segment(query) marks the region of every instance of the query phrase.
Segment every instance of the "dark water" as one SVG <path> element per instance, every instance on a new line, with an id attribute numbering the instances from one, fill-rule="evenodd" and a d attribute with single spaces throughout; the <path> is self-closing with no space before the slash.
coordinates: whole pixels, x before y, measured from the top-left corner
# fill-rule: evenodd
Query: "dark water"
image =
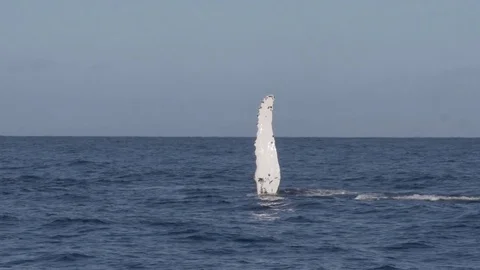
<path id="1" fill-rule="evenodd" d="M 309 139 L 279 138 L 277 143 L 282 171 L 282 195 L 260 198 L 255 194 L 253 178 L 254 170 L 253 138 L 24 138 L 0 137 L 0 268 L 5 269 L 480 269 L 480 139 Z"/>

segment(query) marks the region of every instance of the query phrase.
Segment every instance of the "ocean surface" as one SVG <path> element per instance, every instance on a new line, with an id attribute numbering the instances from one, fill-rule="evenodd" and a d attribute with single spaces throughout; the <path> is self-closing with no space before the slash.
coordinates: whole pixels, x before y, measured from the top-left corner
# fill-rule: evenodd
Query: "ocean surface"
<path id="1" fill-rule="evenodd" d="M 385 139 L 277 138 L 277 146 L 282 172 L 281 193 L 277 196 L 257 197 L 253 177 L 255 169 L 254 138 L 135 138 L 105 137 L 0 137 L 0 269 L 366 269 L 480 269 L 480 139 Z"/>

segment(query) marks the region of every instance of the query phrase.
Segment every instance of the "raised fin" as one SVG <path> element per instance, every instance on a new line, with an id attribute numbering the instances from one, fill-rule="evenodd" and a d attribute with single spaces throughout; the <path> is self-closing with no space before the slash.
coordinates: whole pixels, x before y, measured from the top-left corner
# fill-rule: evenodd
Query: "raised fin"
<path id="1" fill-rule="evenodd" d="M 276 194 L 278 191 L 281 177 L 280 170 L 272 125 L 273 117 L 273 113 L 274 95 L 268 95 L 263 100 L 259 107 L 257 127 L 257 135 L 255 143 L 256 167 L 255 177 L 254 178 L 256 182 L 257 194 Z"/>

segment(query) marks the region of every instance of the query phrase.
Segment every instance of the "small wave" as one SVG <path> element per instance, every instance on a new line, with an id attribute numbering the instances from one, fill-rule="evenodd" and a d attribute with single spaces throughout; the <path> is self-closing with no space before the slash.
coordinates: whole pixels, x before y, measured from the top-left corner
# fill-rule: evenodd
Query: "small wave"
<path id="1" fill-rule="evenodd" d="M 94 219 L 86 218 L 59 218 L 45 225 L 50 226 L 66 226 L 74 224 L 107 224 L 110 223 L 99 219 L 92 218 Z"/>
<path id="2" fill-rule="evenodd" d="M 13 192 L 9 191 L 7 191 L 3 190 L 2 192 L 1 190 L 1 195 L 6 195 L 4 196 L 9 195 L 13 194 Z M 1 182 L 1 178 L 0 180 Z"/>
<path id="3" fill-rule="evenodd" d="M 195 234 L 185 237 L 184 239 L 196 241 L 215 241 L 216 239 L 217 238 L 206 234 Z"/>
<path id="4" fill-rule="evenodd" d="M 395 244 L 385 247 L 385 249 L 390 250 L 399 250 L 414 249 L 418 249 L 433 248 L 435 247 L 431 245 L 421 241 L 422 242 L 407 242 L 403 243 Z"/>
<path id="5" fill-rule="evenodd" d="M 442 200 L 449 201 L 480 201 L 480 197 L 459 196 L 448 196 L 434 195 L 430 195 L 412 194 L 414 195 L 396 196 L 392 197 L 392 199 L 399 200 L 417 200 L 434 201 L 438 201 Z"/>
<path id="6" fill-rule="evenodd" d="M 260 211 L 265 210 L 266 207 L 264 205 L 260 204 L 256 204 L 252 205 L 248 205 L 243 207 L 242 208 L 248 211 Z"/>
<path id="7" fill-rule="evenodd" d="M 65 165 L 71 167 L 87 167 L 91 166 L 100 167 L 104 167 L 110 165 L 111 163 L 107 161 L 98 161 L 82 159 L 77 159 L 68 161 L 66 162 L 69 162 Z"/>
<path id="8" fill-rule="evenodd" d="M 68 252 L 70 253 L 65 253 L 51 256 L 51 257 L 48 259 L 52 261 L 63 262 L 71 262 L 83 259 L 94 258 L 93 256 L 87 255 L 82 253 L 72 252 Z"/>
<path id="9" fill-rule="evenodd" d="M 204 175 L 200 175 L 199 178 L 200 179 L 213 179 L 218 176 L 214 174 L 202 174 Z"/>
<path id="10" fill-rule="evenodd" d="M 256 206 L 252 206 L 251 210 L 259 209 L 257 210 L 266 209 L 281 209 L 285 207 L 289 204 L 285 199 L 284 197 L 277 196 L 271 195 L 267 195 L 269 196 L 260 196 L 259 199 L 258 203 Z"/>
<path id="11" fill-rule="evenodd" d="M 232 240 L 236 241 L 234 242 L 247 243 L 277 243 L 282 242 L 272 237 L 239 237 Z"/>
<path id="12" fill-rule="evenodd" d="M 9 267 L 39 262 L 43 261 L 58 262 L 72 262 L 80 260 L 94 258 L 94 256 L 76 252 L 67 252 L 59 254 L 44 255 L 27 259 L 13 260 L 2 265 Z"/>
<path id="13" fill-rule="evenodd" d="M 390 200 L 411 200 L 434 201 L 472 201 L 470 202 L 480 201 L 480 196 L 444 195 L 413 194 L 409 195 L 389 195 L 382 193 L 362 193 L 340 189 L 286 189 L 280 194 L 287 195 L 303 196 L 312 197 L 331 197 L 347 195 L 356 195 L 353 199 L 362 201 L 392 199 Z M 265 196 L 261 197 L 261 201 L 277 201 L 283 199 L 283 197 L 277 196 Z"/>
<path id="14" fill-rule="evenodd" d="M 81 181 L 80 179 L 72 178 L 68 177 L 64 178 L 62 177 L 57 178 L 53 179 L 53 182 L 59 184 L 68 184 L 75 183 Z"/>
<path id="15" fill-rule="evenodd" d="M 179 241 L 186 241 L 190 242 L 191 241 L 196 242 L 200 241 L 201 242 L 206 242 L 215 241 L 222 237 L 222 235 L 218 233 L 209 232 L 203 231 L 198 230 L 198 229 L 189 228 L 187 229 L 181 230 L 177 230 L 172 232 L 168 232 L 168 235 Z"/>
<path id="16" fill-rule="evenodd" d="M 167 233 L 170 235 L 175 235 L 192 234 L 198 233 L 201 231 L 197 229 L 188 228 L 188 229 L 181 230 L 177 230 Z"/>
<path id="17" fill-rule="evenodd" d="M 315 221 L 311 219 L 301 215 L 298 216 L 290 217 L 286 219 L 287 222 L 298 223 L 311 223 Z"/>
<path id="18" fill-rule="evenodd" d="M 87 160 L 81 159 L 77 159 L 79 160 L 74 160 L 69 163 L 68 165 L 70 166 L 87 165 L 92 164 L 96 164 L 94 163 L 96 162 Z"/>
<path id="19" fill-rule="evenodd" d="M 360 194 L 355 197 L 355 200 L 373 200 L 388 199 L 387 195 L 386 197 L 385 195 L 372 193 L 373 194 Z"/>
<path id="20" fill-rule="evenodd" d="M 317 189 L 313 190 L 306 190 L 305 193 L 306 196 L 319 197 L 327 197 L 341 195 L 351 195 L 358 194 L 355 192 L 351 192 L 346 190 L 342 190 L 324 189 Z"/>
<path id="21" fill-rule="evenodd" d="M 480 197 L 460 196 L 454 196 L 432 195 L 423 195 L 419 194 L 407 195 L 391 196 L 387 196 L 383 194 L 360 194 L 355 197 L 355 200 L 378 200 L 382 199 L 405 200 L 409 200 L 432 201 L 480 201 Z"/>
<path id="22" fill-rule="evenodd" d="M 315 208 L 322 207 L 326 204 L 324 202 L 317 200 L 304 200 L 306 201 L 301 201 L 296 203 L 295 206 L 301 209 L 304 208 Z"/>
<path id="23" fill-rule="evenodd" d="M 209 248 L 201 249 L 198 251 L 207 255 L 207 256 L 211 256 L 211 255 L 215 256 L 222 255 L 227 255 L 236 254 L 237 252 L 235 249 L 231 248 L 218 248 L 213 247 L 215 248 Z"/>
<path id="24" fill-rule="evenodd" d="M 56 198 L 63 199 L 65 200 L 78 202 L 83 201 L 87 201 L 91 199 L 92 198 L 88 195 L 90 194 L 77 194 L 66 192 L 61 193 L 63 194 L 56 195 Z M 62 191 L 66 189 L 65 187 L 52 187 L 48 190 Z"/>
<path id="25" fill-rule="evenodd" d="M 169 226 L 175 227 L 186 226 L 193 225 L 190 223 L 180 221 L 170 220 L 149 220 L 144 222 L 144 223 L 149 225 L 150 226 L 160 226 L 171 227 Z"/>
<path id="26" fill-rule="evenodd" d="M 398 270 L 401 268 L 396 268 L 396 267 L 389 264 L 385 264 L 387 265 L 383 265 L 379 267 L 373 268 L 370 269 L 372 270 Z"/>
<path id="27" fill-rule="evenodd" d="M 38 176 L 34 175 L 22 175 L 15 180 L 41 180 L 42 178 Z"/>
<path id="28" fill-rule="evenodd" d="M 0 214 L 0 221 L 17 221 L 20 220 L 16 217 L 11 215 L 5 214 Z"/>
<path id="29" fill-rule="evenodd" d="M 285 198 L 280 196 L 274 195 L 261 195 L 263 196 L 259 196 L 260 201 L 264 202 L 281 203 L 284 199 Z"/>
<path id="30" fill-rule="evenodd" d="M 274 221 L 280 218 L 276 213 L 254 213 L 252 214 L 255 219 L 261 221 Z"/>
<path id="31" fill-rule="evenodd" d="M 16 170 L 20 169 L 29 168 L 26 166 L 3 166 L 5 167 L 0 167 L 0 171 L 5 170 Z"/>
<path id="32" fill-rule="evenodd" d="M 353 195 L 358 193 L 354 192 L 353 192 L 341 189 L 286 189 L 283 194 L 290 195 L 301 195 L 309 197 L 330 197 L 340 195 Z"/>
<path id="33" fill-rule="evenodd" d="M 67 239 L 71 238 L 80 237 L 81 235 L 82 234 L 75 233 L 73 234 L 59 234 L 51 236 L 50 239 L 56 240 L 63 239 Z"/>
<path id="34" fill-rule="evenodd" d="M 348 250 L 338 246 L 336 245 L 328 244 L 324 246 L 321 246 L 315 249 L 317 251 L 323 253 L 330 252 L 348 252 Z"/>
<path id="35" fill-rule="evenodd" d="M 136 178 L 139 178 L 147 176 L 163 176 L 172 177 L 175 175 L 170 172 L 162 170 L 152 170 L 154 171 L 142 172 L 131 172 L 123 174 L 116 176 L 117 179 Z"/>

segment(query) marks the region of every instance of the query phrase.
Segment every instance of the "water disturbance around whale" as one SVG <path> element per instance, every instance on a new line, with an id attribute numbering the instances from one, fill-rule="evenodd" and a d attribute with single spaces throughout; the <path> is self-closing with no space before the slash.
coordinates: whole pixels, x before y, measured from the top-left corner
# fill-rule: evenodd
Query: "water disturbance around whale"
<path id="1" fill-rule="evenodd" d="M 258 113 L 257 132 L 255 144 L 256 168 L 254 179 L 256 183 L 257 194 L 276 194 L 278 191 L 281 177 L 279 164 L 272 124 L 273 120 L 273 107 L 275 99 L 273 95 L 268 95 L 263 100 L 260 105 Z"/>

